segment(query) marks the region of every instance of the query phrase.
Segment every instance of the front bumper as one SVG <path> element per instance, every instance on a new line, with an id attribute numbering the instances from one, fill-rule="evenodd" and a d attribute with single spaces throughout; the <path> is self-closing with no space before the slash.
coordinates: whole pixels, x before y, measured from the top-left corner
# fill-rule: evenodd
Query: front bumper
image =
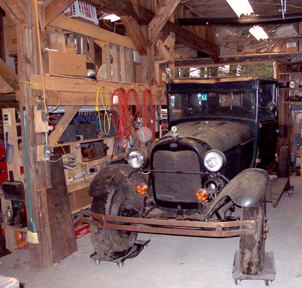
<path id="1" fill-rule="evenodd" d="M 88 210 L 81 211 L 82 218 L 82 222 L 97 226 L 102 229 L 130 231 L 144 233 L 193 236 L 206 237 L 230 237 L 242 235 L 256 235 L 257 224 L 256 220 L 232 221 L 223 222 L 221 221 L 200 221 L 180 220 L 170 219 L 172 220 L 150 218 L 113 216 L 96 214 Z"/>

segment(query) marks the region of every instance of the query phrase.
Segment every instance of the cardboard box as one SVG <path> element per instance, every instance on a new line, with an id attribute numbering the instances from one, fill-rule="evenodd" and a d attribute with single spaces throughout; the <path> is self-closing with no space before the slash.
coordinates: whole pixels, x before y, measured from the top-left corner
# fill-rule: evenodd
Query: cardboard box
<path id="1" fill-rule="evenodd" d="M 286 43 L 286 51 L 287 53 L 291 53 L 298 52 L 298 41 L 290 41 Z"/>
<path id="2" fill-rule="evenodd" d="M 90 229 L 89 224 L 83 224 L 81 225 L 80 225 L 76 227 L 75 227 L 74 231 L 76 239 L 77 239 L 89 233 L 90 231 Z"/>
<path id="3" fill-rule="evenodd" d="M 6 45 L 6 49 L 9 56 L 13 55 L 13 56 L 17 54 L 17 33 L 16 26 L 14 23 L 10 22 L 4 25 L 4 26 Z"/>
<path id="4" fill-rule="evenodd" d="M 48 50 L 46 53 L 46 56 L 48 60 L 48 63 L 46 71 L 47 73 L 59 75 L 84 76 L 87 76 L 86 61 L 86 55 L 81 55 L 72 53 L 68 53 L 59 51 Z"/>
<path id="5" fill-rule="evenodd" d="M 76 191 L 70 194 L 69 193 L 69 198 L 71 209 L 71 211 L 76 211 L 86 206 L 90 205 L 92 201 L 92 197 L 88 194 L 89 187 L 88 187 Z"/>

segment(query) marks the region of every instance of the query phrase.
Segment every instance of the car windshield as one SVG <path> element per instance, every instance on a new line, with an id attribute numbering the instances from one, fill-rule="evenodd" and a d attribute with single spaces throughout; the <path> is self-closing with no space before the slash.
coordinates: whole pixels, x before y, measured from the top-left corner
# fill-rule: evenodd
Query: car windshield
<path id="1" fill-rule="evenodd" d="M 169 94 L 169 117 L 170 121 L 192 118 L 202 118 L 216 116 L 214 117 L 243 118 L 252 120 L 255 118 L 256 102 L 256 96 L 255 91 L 233 92 L 226 92 L 218 91 L 220 92 L 200 93 L 177 93 Z"/>

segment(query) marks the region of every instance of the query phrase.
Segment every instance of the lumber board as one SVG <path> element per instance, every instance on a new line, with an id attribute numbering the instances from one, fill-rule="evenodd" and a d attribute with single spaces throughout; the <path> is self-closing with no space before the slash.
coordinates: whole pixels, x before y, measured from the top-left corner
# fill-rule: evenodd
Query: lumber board
<path id="1" fill-rule="evenodd" d="M 67 188 L 66 184 L 65 177 L 62 160 L 56 161 L 56 160 L 60 159 L 60 155 L 51 156 L 51 160 L 57 162 L 51 162 L 50 166 L 51 182 L 53 189 L 54 194 L 53 198 L 55 206 L 55 221 L 56 219 L 58 237 L 56 240 L 56 244 L 58 245 L 57 249 L 59 259 L 63 259 L 65 258 L 77 250 L 77 246 L 71 216 L 71 210 Z"/>
<path id="2" fill-rule="evenodd" d="M 60 120 L 56 126 L 56 129 L 50 134 L 49 138 L 50 142 L 50 146 L 54 146 L 56 144 L 53 142 L 58 142 L 60 138 L 72 120 L 80 108 L 82 106 L 76 105 L 72 106 L 68 106 L 68 109 L 67 107 L 63 116 Z"/>
<path id="3" fill-rule="evenodd" d="M 62 77 L 46 76 L 45 81 L 46 87 L 50 88 L 58 92 L 61 97 L 60 105 L 83 105 L 94 106 L 96 103 L 96 94 L 99 87 L 105 86 L 111 95 L 115 89 L 122 87 L 126 90 L 133 88 L 137 91 L 140 99 L 140 103 L 142 103 L 142 97 L 144 89 L 150 89 L 152 93 L 154 105 L 166 105 L 167 101 L 165 96 L 166 88 L 165 86 L 161 86 L 137 83 L 106 81 L 97 81 L 86 78 L 81 79 L 77 78 L 68 78 Z M 46 93 L 48 97 L 47 100 L 48 105 L 57 105 L 58 101 L 58 97 L 54 92 L 47 90 Z M 42 85 L 41 84 L 41 75 L 31 75 L 30 82 Z M 31 89 L 35 90 L 34 95 L 40 93 L 41 88 L 31 84 Z M 131 105 L 135 105 L 135 103 L 131 103 Z"/>
<path id="4" fill-rule="evenodd" d="M 49 24 L 49 25 L 53 27 L 58 28 L 87 36 L 99 40 L 126 47 L 136 50 L 136 48 L 131 39 L 125 36 L 120 35 L 98 27 L 97 25 L 90 24 L 77 20 L 64 16 L 60 15 Z"/>

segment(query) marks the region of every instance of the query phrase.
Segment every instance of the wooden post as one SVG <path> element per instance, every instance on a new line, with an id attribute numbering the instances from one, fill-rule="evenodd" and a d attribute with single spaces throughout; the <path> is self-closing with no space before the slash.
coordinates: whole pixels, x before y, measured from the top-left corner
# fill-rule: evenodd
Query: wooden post
<path id="1" fill-rule="evenodd" d="M 51 239 L 51 234 L 57 231 L 51 231 L 45 227 L 49 225 L 42 216 L 47 210 L 37 191 L 50 186 L 50 170 L 49 161 L 37 162 L 37 145 L 45 145 L 45 133 L 35 133 L 34 120 L 34 112 L 32 100 L 19 95 L 20 103 L 20 110 L 22 125 L 22 135 L 23 159 L 25 159 L 24 155 L 25 151 L 24 136 L 23 107 L 26 111 L 27 137 L 28 141 L 29 179 L 25 178 L 25 187 L 27 187 L 27 181 L 30 181 L 31 198 L 33 218 L 38 234 L 39 244 L 29 244 L 30 254 L 30 263 L 33 268 L 47 268 L 53 266 L 53 261 Z M 34 0 L 22 0 L 27 3 L 27 8 L 28 23 L 17 25 L 18 59 L 18 75 L 20 81 L 29 81 L 31 74 L 39 71 L 38 52 L 37 42 L 35 41 L 36 37 L 34 16 L 32 11 L 34 11 Z M 32 97 L 32 92 L 29 84 L 21 83 L 19 85 L 21 93 L 28 97 Z M 26 202 L 28 208 L 28 193 L 26 193 Z"/>

